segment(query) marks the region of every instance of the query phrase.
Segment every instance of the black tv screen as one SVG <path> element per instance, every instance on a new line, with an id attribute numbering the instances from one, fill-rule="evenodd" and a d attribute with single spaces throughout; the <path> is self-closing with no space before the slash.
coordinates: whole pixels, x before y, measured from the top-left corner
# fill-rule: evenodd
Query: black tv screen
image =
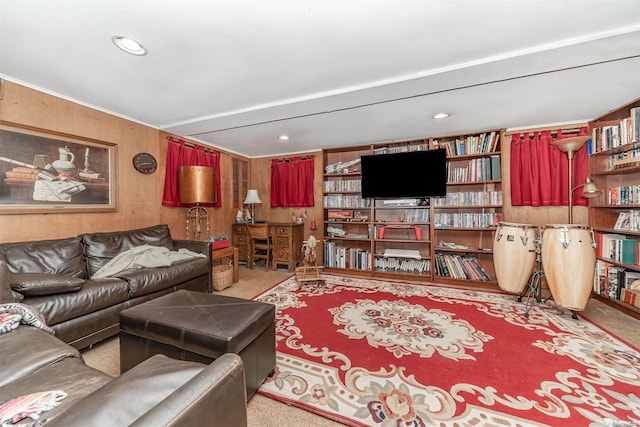
<path id="1" fill-rule="evenodd" d="M 420 198 L 445 196 L 447 179 L 446 149 L 433 149 L 435 150 L 414 151 L 390 154 L 372 155 L 361 156 L 361 190 L 363 198 Z"/>

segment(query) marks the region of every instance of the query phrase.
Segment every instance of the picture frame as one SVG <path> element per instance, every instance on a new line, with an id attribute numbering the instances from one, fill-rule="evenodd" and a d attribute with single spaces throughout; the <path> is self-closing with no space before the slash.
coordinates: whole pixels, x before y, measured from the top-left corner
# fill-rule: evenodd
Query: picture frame
<path id="1" fill-rule="evenodd" d="M 117 211 L 116 170 L 117 146 L 112 143 L 56 132 L 52 132 L 0 122 L 0 214 L 99 212 Z"/>

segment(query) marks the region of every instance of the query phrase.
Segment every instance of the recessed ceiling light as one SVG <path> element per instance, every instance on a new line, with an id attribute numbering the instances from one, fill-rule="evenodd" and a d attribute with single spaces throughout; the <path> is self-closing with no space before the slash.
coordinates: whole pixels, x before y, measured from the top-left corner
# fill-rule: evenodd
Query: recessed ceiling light
<path id="1" fill-rule="evenodd" d="M 433 116 L 433 119 L 442 119 L 446 118 L 450 116 L 450 113 L 438 113 Z"/>
<path id="2" fill-rule="evenodd" d="M 142 56 L 147 54 L 147 50 L 142 44 L 135 40 L 127 36 L 120 35 L 116 35 L 112 37 L 113 43 L 119 48 L 124 51 L 133 55 Z"/>
<path id="3" fill-rule="evenodd" d="M 282 135 L 278 137 L 279 140 L 284 141 L 288 141 L 290 139 L 289 136 L 285 135 Z"/>

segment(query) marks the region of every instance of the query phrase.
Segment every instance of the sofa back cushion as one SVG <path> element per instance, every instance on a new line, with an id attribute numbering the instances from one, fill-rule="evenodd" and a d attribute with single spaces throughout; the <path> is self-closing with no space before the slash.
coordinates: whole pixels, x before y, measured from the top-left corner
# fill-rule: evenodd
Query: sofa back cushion
<path id="1" fill-rule="evenodd" d="M 89 277 L 93 276 L 99 269 L 117 255 L 124 251 L 143 245 L 165 246 L 170 250 L 174 250 L 174 246 L 170 231 L 166 223 L 149 227 L 125 231 L 96 233 L 84 234 L 81 236 L 84 244 L 84 251 Z"/>
<path id="2" fill-rule="evenodd" d="M 82 241 L 80 237 L 52 240 L 44 240 L 28 242 L 7 243 L 0 245 L 0 249 L 9 268 L 12 273 L 40 273 L 59 274 L 81 278 L 87 278 L 87 272 L 83 254 Z"/>

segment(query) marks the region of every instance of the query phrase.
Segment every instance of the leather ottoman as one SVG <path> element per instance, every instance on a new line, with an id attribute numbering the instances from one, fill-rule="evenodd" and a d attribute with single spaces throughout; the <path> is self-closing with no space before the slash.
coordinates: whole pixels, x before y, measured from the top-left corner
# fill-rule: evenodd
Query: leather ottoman
<path id="1" fill-rule="evenodd" d="M 156 354 L 164 354 L 173 358 L 209 364 L 215 359 L 225 353 L 237 353 L 244 363 L 247 396 L 247 400 L 254 394 L 262 383 L 273 371 L 276 365 L 275 336 L 275 305 L 231 297 L 184 290 L 180 290 L 124 310 L 120 314 L 120 357 L 121 373 Z"/>

